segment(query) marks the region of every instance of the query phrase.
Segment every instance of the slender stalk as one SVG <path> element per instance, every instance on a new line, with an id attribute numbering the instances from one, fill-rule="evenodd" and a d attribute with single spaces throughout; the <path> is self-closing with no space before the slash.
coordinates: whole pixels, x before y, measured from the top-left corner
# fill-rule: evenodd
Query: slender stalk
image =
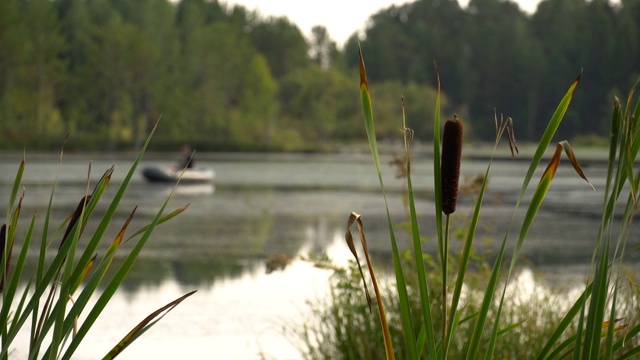
<path id="1" fill-rule="evenodd" d="M 447 281 L 448 259 L 448 244 L 449 238 L 450 218 L 450 214 L 447 214 L 445 222 L 444 241 L 443 251 L 442 256 L 442 298 L 442 312 L 443 316 L 442 337 L 442 344 L 446 344 L 447 324 Z M 443 348 L 442 354 L 444 359 L 446 352 Z"/>

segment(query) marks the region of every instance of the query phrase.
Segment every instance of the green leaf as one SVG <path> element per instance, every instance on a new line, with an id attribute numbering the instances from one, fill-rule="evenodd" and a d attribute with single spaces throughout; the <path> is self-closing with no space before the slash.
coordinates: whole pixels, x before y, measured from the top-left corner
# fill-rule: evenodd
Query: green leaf
<path id="1" fill-rule="evenodd" d="M 392 254 L 396 279 L 396 285 L 398 293 L 406 348 L 408 353 L 407 355 L 408 359 L 417 359 L 415 335 L 411 316 L 409 298 L 407 291 L 405 279 L 398 250 L 389 209 L 381 171 L 380 160 L 377 145 L 371 100 L 364 63 L 361 49 L 359 50 L 360 64 L 360 89 L 362 106 L 365 125 L 371 151 L 376 168 L 381 189 L 385 203 L 387 221 L 392 249 Z"/>

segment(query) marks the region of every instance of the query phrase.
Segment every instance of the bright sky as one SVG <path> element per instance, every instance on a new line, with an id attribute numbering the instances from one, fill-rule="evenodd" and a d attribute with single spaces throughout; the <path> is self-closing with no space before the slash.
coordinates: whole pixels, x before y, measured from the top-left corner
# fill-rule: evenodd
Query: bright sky
<path id="1" fill-rule="evenodd" d="M 297 0 L 225 0 L 229 4 L 237 4 L 245 6 L 249 10 L 257 10 L 264 16 L 286 16 L 299 27 L 305 36 L 309 37 L 311 33 L 311 28 L 316 25 L 322 25 L 327 28 L 332 39 L 334 39 L 340 48 L 353 33 L 364 29 L 368 18 L 373 14 L 392 5 L 397 5 L 412 2 L 407 0 L 325 0 L 321 1 Z M 530 13 L 534 12 L 540 0 L 515 0 L 523 10 Z M 469 0 L 459 0 L 464 8 Z"/>

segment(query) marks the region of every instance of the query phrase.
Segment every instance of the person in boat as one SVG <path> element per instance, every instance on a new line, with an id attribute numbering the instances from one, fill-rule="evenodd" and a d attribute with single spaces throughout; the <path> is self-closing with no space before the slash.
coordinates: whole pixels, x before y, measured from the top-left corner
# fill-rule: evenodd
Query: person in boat
<path id="1" fill-rule="evenodd" d="M 182 157 L 175 169 L 180 170 L 184 168 L 188 168 L 189 169 L 194 167 L 194 165 L 193 154 L 190 146 L 188 145 L 184 145 L 181 150 L 181 155 Z"/>

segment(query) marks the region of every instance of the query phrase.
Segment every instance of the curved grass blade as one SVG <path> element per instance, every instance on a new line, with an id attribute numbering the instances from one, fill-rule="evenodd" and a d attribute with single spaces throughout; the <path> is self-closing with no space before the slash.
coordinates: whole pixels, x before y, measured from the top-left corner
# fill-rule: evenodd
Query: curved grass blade
<path id="1" fill-rule="evenodd" d="M 113 359 L 118 355 L 129 345 L 161 319 L 183 301 L 187 298 L 194 294 L 198 290 L 194 290 L 178 298 L 155 311 L 148 316 L 135 327 L 102 359 L 107 360 Z"/>
<path id="2" fill-rule="evenodd" d="M 98 202 L 104 193 L 109 182 L 114 168 L 110 167 L 103 175 L 96 185 L 92 194 L 83 196 L 77 207 L 75 212 L 70 216 L 67 222 L 67 229 L 64 234 L 59 248 L 58 249 L 58 254 L 63 253 L 62 264 L 56 266 L 54 278 L 56 280 L 52 283 L 49 296 L 46 300 L 39 320 L 31 337 L 31 352 L 30 357 L 33 358 L 37 355 L 44 336 L 49 330 L 56 318 L 49 318 L 51 309 L 50 308 L 55 293 L 59 284 L 64 284 L 61 289 L 56 307 L 58 314 L 63 314 L 66 306 L 66 300 L 71 296 L 69 291 L 71 287 L 67 285 L 73 282 L 69 278 L 72 271 L 73 260 L 75 256 L 75 251 L 79 237 L 96 207 Z M 85 269 L 87 264 L 85 262 L 79 263 L 75 267 Z M 67 239 L 71 239 L 72 245 L 63 250 L 66 245 Z M 62 265 L 66 263 L 64 267 L 63 278 L 59 279 L 62 269 Z M 58 316 L 56 324 L 62 324 L 62 319 Z M 56 335 L 62 336 L 59 327 Z M 89 175 L 91 167 L 89 165 Z M 70 255 L 70 259 L 66 258 Z"/>
<path id="3" fill-rule="evenodd" d="M 366 289 L 366 282 L 358 259 L 350 229 L 353 224 L 357 222 L 358 231 L 361 244 L 362 245 L 368 269 L 374 289 L 383 336 L 386 358 L 387 360 L 394 359 L 393 346 L 385 312 L 378 284 L 369 254 L 361 216 L 359 214 L 352 212 L 349 217 L 347 228 L 345 235 L 350 249 L 356 259 L 358 265 L 365 289 L 368 303 L 371 312 L 371 298 Z"/>
<path id="4" fill-rule="evenodd" d="M 388 203 L 383 181 L 378 150 L 377 145 L 371 100 L 364 63 L 361 49 L 359 49 L 360 69 L 360 93 L 366 132 L 368 137 L 370 147 L 376 168 L 385 204 L 386 214 L 389 231 L 390 241 L 392 248 L 392 255 L 400 306 L 404 335 L 408 359 L 417 359 L 415 335 L 411 316 L 409 298 L 407 291 L 405 278 L 404 276 L 388 206 Z M 429 348 L 433 347 L 429 344 Z"/>

